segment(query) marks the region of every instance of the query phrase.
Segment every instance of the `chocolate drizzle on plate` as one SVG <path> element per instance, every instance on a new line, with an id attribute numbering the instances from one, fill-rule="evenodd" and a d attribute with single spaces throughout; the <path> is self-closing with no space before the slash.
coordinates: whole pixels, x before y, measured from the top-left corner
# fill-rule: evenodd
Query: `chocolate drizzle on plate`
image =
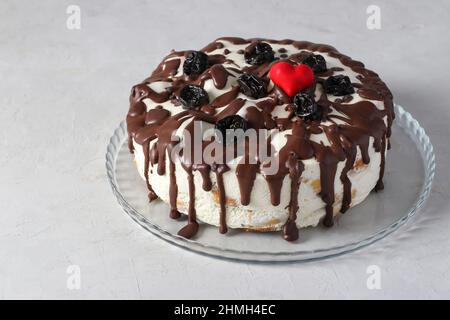
<path id="1" fill-rule="evenodd" d="M 217 39 L 200 51 L 208 55 L 208 67 L 200 74 L 183 74 L 183 62 L 190 51 L 174 51 L 164 58 L 152 74 L 140 84 L 133 87 L 130 97 L 130 106 L 127 118 L 130 153 L 140 144 L 145 157 L 144 175 L 149 191 L 149 200 L 154 201 L 157 196 L 151 185 L 150 171 L 162 176 L 168 174 L 170 215 L 174 219 L 179 219 L 180 213 L 177 205 L 179 190 L 176 172 L 177 168 L 185 171 L 188 186 L 187 223 L 177 234 L 187 238 L 194 238 L 199 228 L 196 213 L 196 195 L 195 173 L 198 172 L 202 180 L 201 188 L 207 192 L 216 192 L 218 201 L 219 232 L 227 233 L 227 208 L 232 205 L 228 201 L 224 176 L 234 172 L 240 189 L 240 205 L 245 206 L 251 204 L 255 179 L 261 175 L 267 183 L 272 205 L 276 206 L 280 204 L 284 178 L 289 178 L 289 203 L 287 209 L 287 219 L 283 228 L 284 240 L 293 241 L 298 240 L 299 234 L 296 221 L 301 207 L 299 193 L 306 160 L 315 159 L 320 166 L 320 190 L 318 194 L 325 204 L 325 215 L 322 223 L 328 227 L 334 225 L 334 215 L 338 211 L 345 213 L 352 204 L 352 185 L 349 176 L 355 166 L 358 150 L 363 164 L 370 164 L 369 150 L 371 142 L 381 160 L 378 180 L 374 190 L 382 190 L 386 151 L 390 146 L 391 127 L 394 117 L 392 94 L 376 73 L 366 69 L 362 63 L 340 53 L 331 46 L 304 41 L 256 39 L 246 39 L 228 37 Z M 173 159 L 169 156 L 183 138 L 174 139 L 175 133 L 182 127 L 193 136 L 195 120 L 213 125 L 221 119 L 238 113 L 243 116 L 251 128 L 276 132 L 290 130 L 285 143 L 276 156 L 280 165 L 275 173 L 267 173 L 264 158 L 248 163 L 250 155 L 247 139 L 216 149 L 225 154 L 226 148 L 236 148 L 236 144 L 244 144 L 244 157 L 233 172 L 227 164 L 210 163 L 202 158 L 200 163 L 195 163 L 183 149 Z M 243 74 L 251 74 L 269 83 L 268 73 L 274 61 L 265 61 L 260 64 L 250 65 L 244 62 L 244 54 L 253 45 L 262 41 L 270 45 L 284 61 L 299 65 L 310 53 L 319 54 L 338 63 L 328 63 L 328 70 L 317 73 L 314 85 L 304 91 L 312 95 L 320 108 L 320 116 L 313 119 L 301 119 L 295 115 L 294 99 L 275 86 L 268 86 L 266 97 L 253 99 L 241 93 L 237 79 Z M 355 93 L 337 97 L 324 93 L 324 81 L 329 77 L 344 74 L 347 67 L 357 76 L 351 79 Z M 179 102 L 180 90 L 187 85 L 195 85 L 203 88 L 209 94 L 209 102 L 198 109 L 183 110 Z M 343 193 L 340 207 L 336 208 L 335 179 L 343 184 Z M 324 134 L 329 143 L 313 141 L 312 135 Z M 202 142 L 202 150 L 211 145 L 220 143 L 214 140 Z M 285 116 L 273 116 L 274 110 L 284 108 Z M 271 147 L 271 142 L 258 140 L 257 148 L 263 145 Z M 342 161 L 344 165 L 337 178 L 338 166 Z"/>

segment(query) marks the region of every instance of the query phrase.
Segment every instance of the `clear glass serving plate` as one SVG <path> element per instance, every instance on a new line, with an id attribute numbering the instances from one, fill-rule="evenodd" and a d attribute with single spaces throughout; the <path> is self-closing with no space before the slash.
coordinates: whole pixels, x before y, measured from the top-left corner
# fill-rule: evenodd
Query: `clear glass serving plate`
<path id="1" fill-rule="evenodd" d="M 381 192 L 372 194 L 361 204 L 351 209 L 336 222 L 334 227 L 329 229 L 321 227 L 301 229 L 299 241 L 292 243 L 284 241 L 280 232 L 266 233 L 257 233 L 231 230 L 225 235 L 218 233 L 218 228 L 203 224 L 195 239 L 189 240 L 177 235 L 177 231 L 187 223 L 183 218 L 178 221 L 170 219 L 168 206 L 160 200 L 148 203 L 146 185 L 137 172 L 133 159 L 127 148 L 127 130 L 124 122 L 116 129 L 107 148 L 106 161 L 107 175 L 114 194 L 123 210 L 138 224 L 146 230 L 169 243 L 195 252 L 217 257 L 237 260 L 273 262 L 278 261 L 300 261 L 325 258 L 342 254 L 367 246 L 385 237 L 395 231 L 416 214 L 429 195 L 435 172 L 435 157 L 430 139 L 417 121 L 400 106 L 395 105 L 396 117 L 391 140 L 392 147 L 387 157 L 385 180 L 385 189 Z"/>

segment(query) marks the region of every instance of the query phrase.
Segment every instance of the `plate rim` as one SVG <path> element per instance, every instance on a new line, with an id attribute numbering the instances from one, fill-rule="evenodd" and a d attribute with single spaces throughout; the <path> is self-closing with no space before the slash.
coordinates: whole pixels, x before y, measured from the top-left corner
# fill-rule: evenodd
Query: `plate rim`
<path id="1" fill-rule="evenodd" d="M 414 216 L 424 204 L 430 194 L 433 181 L 435 177 L 436 163 L 434 148 L 428 135 L 415 118 L 400 105 L 394 104 L 396 117 L 394 121 L 401 128 L 406 131 L 410 139 L 414 141 L 421 155 L 424 166 L 424 178 L 419 195 L 406 214 L 386 227 L 362 239 L 337 246 L 312 250 L 286 251 L 273 252 L 263 251 L 236 250 L 205 244 L 173 234 L 153 223 L 131 206 L 121 194 L 115 175 L 117 157 L 122 146 L 127 140 L 126 122 L 122 121 L 109 140 L 106 155 L 106 168 L 108 180 L 114 194 L 122 210 L 133 220 L 143 228 L 159 238 L 184 249 L 201 254 L 229 260 L 255 262 L 284 262 L 320 260 L 329 258 L 358 250 L 368 246 L 384 238 L 397 230 Z"/>

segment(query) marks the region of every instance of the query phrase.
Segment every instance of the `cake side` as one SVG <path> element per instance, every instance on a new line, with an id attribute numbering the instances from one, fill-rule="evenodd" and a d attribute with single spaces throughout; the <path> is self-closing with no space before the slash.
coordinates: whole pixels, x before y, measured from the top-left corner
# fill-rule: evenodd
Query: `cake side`
<path id="1" fill-rule="evenodd" d="M 249 205 L 241 206 L 239 187 L 236 180 L 235 171 L 232 167 L 231 170 L 223 174 L 226 197 L 226 225 L 230 228 L 238 228 L 255 231 L 277 231 L 282 229 L 288 219 L 289 193 L 282 193 L 279 205 L 273 206 L 270 201 L 270 192 L 262 175 L 256 176 Z M 315 161 L 309 161 L 301 178 L 298 201 L 300 204 L 296 221 L 297 227 L 301 228 L 318 225 L 325 215 L 325 205 L 320 196 L 320 171 L 319 164 Z M 371 160 L 369 164 L 364 164 L 359 153 L 356 158 L 355 163 L 349 175 L 352 186 L 350 207 L 357 205 L 367 197 L 375 186 L 378 180 L 380 161 L 380 154 L 370 148 L 369 153 Z M 211 191 L 205 191 L 202 187 L 197 188 L 195 193 L 196 213 L 198 221 L 220 227 L 220 199 L 217 184 L 217 180 L 213 174 L 211 178 L 212 186 Z M 189 201 L 189 186 L 187 182 L 187 175 L 180 163 L 177 161 L 175 170 L 177 178 L 178 195 L 177 200 L 177 207 L 180 212 L 187 213 Z M 170 203 L 170 189 L 165 176 L 158 175 L 154 167 L 150 166 L 149 178 L 158 197 L 166 203 Z M 336 198 L 333 204 L 333 211 L 334 217 L 341 212 L 342 204 L 343 185 L 339 178 L 345 163 L 341 162 L 338 167 L 335 179 L 335 190 Z M 135 143 L 134 157 L 140 176 L 145 180 L 144 170 L 145 164 L 145 158 L 142 146 Z M 194 171 L 195 186 L 202 186 L 202 176 L 198 171 Z M 290 179 L 284 178 L 282 190 L 289 190 Z"/>

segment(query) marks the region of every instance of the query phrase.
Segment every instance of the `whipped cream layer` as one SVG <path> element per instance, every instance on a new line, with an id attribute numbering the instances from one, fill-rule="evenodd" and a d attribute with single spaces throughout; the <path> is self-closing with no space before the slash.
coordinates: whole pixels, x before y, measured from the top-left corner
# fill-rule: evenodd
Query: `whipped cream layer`
<path id="1" fill-rule="evenodd" d="M 130 135 L 129 148 L 133 151 L 139 172 L 148 185 L 151 200 L 158 197 L 169 204 L 171 217 L 177 218 L 180 212 L 189 215 L 188 225 L 180 231 L 181 236 L 193 237 L 198 229 L 198 221 L 218 226 L 223 234 L 229 227 L 260 231 L 271 231 L 283 229 L 286 240 L 296 240 L 296 228 L 318 225 L 321 220 L 327 226 L 333 225 L 333 216 L 363 201 L 373 189 L 381 190 L 386 152 L 389 146 L 390 128 L 394 117 L 391 93 L 375 72 L 365 69 L 363 64 L 337 52 L 333 47 L 301 41 L 228 38 L 220 38 L 201 50 L 208 55 L 210 66 L 201 75 L 189 76 L 183 75 L 183 64 L 189 51 L 173 52 L 164 59 L 150 77 L 132 89 L 127 123 Z M 223 164 L 207 163 L 196 165 L 181 157 L 170 157 L 170 151 L 176 144 L 171 137 L 178 136 L 178 143 L 182 144 L 185 130 L 192 130 L 193 121 L 203 121 L 206 127 L 214 126 L 215 122 L 231 114 L 238 114 L 248 121 L 252 129 L 265 130 L 281 166 L 275 174 L 266 175 L 261 163 L 247 165 L 239 158 Z M 270 81 L 267 75 L 272 64 L 282 60 L 297 65 L 309 53 L 321 54 L 326 61 L 327 71 L 315 74 L 316 80 L 310 92 L 325 112 L 321 121 L 308 122 L 296 117 L 292 99 Z M 202 86 L 209 96 L 209 103 L 195 110 L 184 110 L 178 100 L 180 90 L 186 83 Z M 244 73 L 251 73 L 267 80 L 267 97 L 254 99 L 240 92 L 237 78 Z M 245 50 L 256 41 L 270 44 L 275 54 L 275 61 L 257 66 L 247 64 L 244 55 Z M 349 77 L 355 89 L 355 93 L 343 96 L 336 96 L 326 93 L 323 83 L 328 77 L 342 74 Z M 268 141 L 258 141 L 260 145 Z"/>

